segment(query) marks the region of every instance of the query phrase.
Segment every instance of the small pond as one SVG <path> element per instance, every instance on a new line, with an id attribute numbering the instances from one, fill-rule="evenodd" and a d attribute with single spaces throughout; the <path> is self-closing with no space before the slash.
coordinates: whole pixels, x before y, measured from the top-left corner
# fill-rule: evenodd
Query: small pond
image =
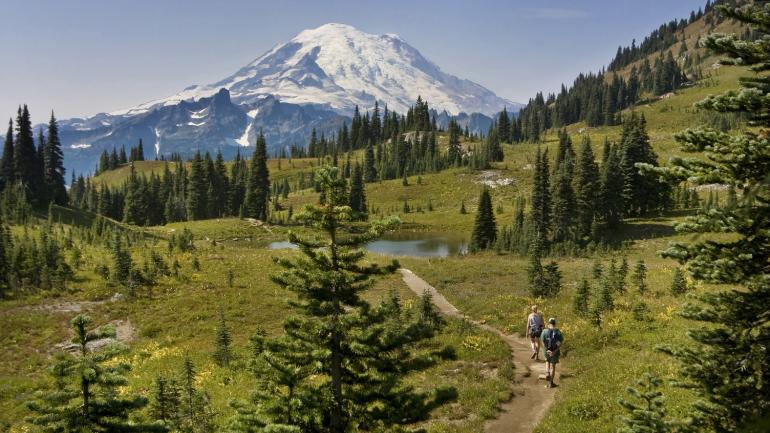
<path id="1" fill-rule="evenodd" d="M 385 234 L 381 239 L 370 242 L 365 246 L 367 250 L 374 253 L 397 256 L 428 257 L 446 257 L 467 253 L 467 242 L 461 237 L 444 233 L 402 231 Z M 295 248 L 295 246 L 287 241 L 279 241 L 268 244 L 268 249 L 276 249 Z"/>

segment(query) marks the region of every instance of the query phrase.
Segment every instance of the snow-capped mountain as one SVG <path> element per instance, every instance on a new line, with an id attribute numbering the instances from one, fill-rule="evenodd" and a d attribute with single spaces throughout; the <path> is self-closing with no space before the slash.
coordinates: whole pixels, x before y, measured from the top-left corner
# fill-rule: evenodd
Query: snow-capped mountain
<path id="1" fill-rule="evenodd" d="M 368 34 L 346 24 L 329 23 L 300 33 L 288 42 L 276 46 L 232 75 L 212 84 L 192 86 L 168 98 L 149 102 L 114 114 L 128 114 L 145 112 L 160 105 L 166 106 L 187 100 L 210 96 L 222 88 L 229 89 L 233 101 L 239 104 L 253 103 L 270 94 L 287 103 L 325 105 L 343 114 L 350 114 L 356 104 L 363 109 L 372 109 L 375 100 L 398 112 L 406 112 L 419 95 L 434 108 L 454 114 L 479 112 L 489 115 L 500 112 L 504 106 L 514 109 L 519 105 L 499 97 L 479 84 L 447 74 L 397 35 L 391 34 L 380 35 Z"/>
<path id="2" fill-rule="evenodd" d="M 328 135 L 332 134 L 347 121 L 356 105 L 363 111 L 370 110 L 376 101 L 397 112 L 405 113 L 419 95 L 441 114 L 442 122 L 450 115 L 466 116 L 472 130 L 476 124 L 483 133 L 492 121 L 488 118 L 506 107 L 512 113 L 522 106 L 499 97 L 479 84 L 445 73 L 397 35 L 372 35 L 343 24 L 327 24 L 315 29 L 305 30 L 289 41 L 276 46 L 232 75 L 211 84 L 191 86 L 174 95 L 122 110 L 81 118 L 59 121 L 67 168 L 80 172 L 92 170 L 102 151 L 113 147 L 132 146 L 142 138 L 147 158 L 175 153 L 186 156 L 196 151 L 220 151 L 229 158 L 241 147 L 253 146 L 257 132 L 263 130 L 272 153 L 283 146 L 305 144 L 313 128 Z"/>

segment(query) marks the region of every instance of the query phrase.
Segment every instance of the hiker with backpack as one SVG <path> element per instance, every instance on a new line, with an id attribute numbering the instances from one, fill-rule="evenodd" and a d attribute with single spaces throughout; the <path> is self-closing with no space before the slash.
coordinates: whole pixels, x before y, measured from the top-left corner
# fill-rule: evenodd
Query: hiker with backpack
<path id="1" fill-rule="evenodd" d="M 556 326 L 556 319 L 552 317 L 548 321 L 548 328 L 542 332 L 541 337 L 546 355 L 546 379 L 548 383 L 546 387 L 551 388 L 555 387 L 554 380 L 556 372 L 556 366 L 559 362 L 560 352 L 560 348 L 563 342 L 563 337 L 560 331 Z"/>
<path id="2" fill-rule="evenodd" d="M 532 311 L 527 318 L 527 325 L 525 333 L 530 339 L 532 351 L 531 359 L 539 360 L 540 344 L 540 339 L 544 324 L 542 315 L 538 313 L 538 306 L 534 304 L 531 308 Z"/>

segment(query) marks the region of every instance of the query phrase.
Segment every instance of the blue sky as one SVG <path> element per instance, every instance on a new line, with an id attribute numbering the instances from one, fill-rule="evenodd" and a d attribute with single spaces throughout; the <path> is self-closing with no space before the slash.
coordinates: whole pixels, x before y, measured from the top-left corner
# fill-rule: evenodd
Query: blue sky
<path id="1" fill-rule="evenodd" d="M 256 1 L 148 0 L 14 0 L 3 3 L 0 24 L 0 117 L 12 115 L 19 103 L 28 103 L 36 121 L 42 120 L 52 108 L 61 119 L 123 108 L 175 93 L 191 84 L 210 83 L 229 75 L 279 42 L 284 42 L 302 30 L 330 22 L 347 23 L 369 33 L 397 33 L 447 72 L 480 83 L 504 97 L 523 103 L 538 90 L 555 91 L 562 82 L 570 82 L 578 73 L 598 69 L 610 60 L 618 46 L 640 39 L 666 20 L 688 16 L 690 11 L 704 5 L 706 0 L 471 0 L 308 1 L 290 0 Z"/>

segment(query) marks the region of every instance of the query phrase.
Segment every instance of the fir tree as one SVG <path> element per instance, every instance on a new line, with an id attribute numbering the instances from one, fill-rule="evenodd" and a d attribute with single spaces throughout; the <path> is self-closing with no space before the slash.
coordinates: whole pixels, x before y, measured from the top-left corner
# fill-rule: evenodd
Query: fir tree
<path id="1" fill-rule="evenodd" d="M 646 277 L 647 267 L 643 260 L 640 259 L 636 264 L 634 270 L 633 280 L 640 294 L 644 294 L 647 290 Z"/>
<path id="2" fill-rule="evenodd" d="M 372 142 L 368 141 L 365 151 L 364 156 L 364 181 L 368 183 L 373 182 L 377 179 L 377 173 L 375 157 Z"/>
<path id="3" fill-rule="evenodd" d="M 369 286 L 369 275 L 394 272 L 397 262 L 383 269 L 374 264 L 363 267 L 358 264 L 365 254 L 359 247 L 393 226 L 388 222 L 378 222 L 365 234 L 342 234 L 343 222 L 350 217 L 344 179 L 339 179 L 337 168 L 322 168 L 317 173 L 317 182 L 325 193 L 324 205 L 309 206 L 297 219 L 325 233 L 326 239 L 304 239 L 290 232 L 289 241 L 298 245 L 304 257 L 275 259 L 285 270 L 274 276 L 275 283 L 298 294 L 298 300 L 292 303 L 297 314 L 284 323 L 285 335 L 271 342 L 271 350 L 264 352 L 281 357 L 280 370 L 263 376 L 267 382 L 260 385 L 261 389 L 282 385 L 278 382 L 286 369 L 299 371 L 313 365 L 312 376 L 298 376 L 289 396 L 286 389 L 272 395 L 258 394 L 259 405 L 238 412 L 247 419 L 255 419 L 248 413 L 257 413 L 268 431 L 319 431 L 341 433 L 355 429 L 367 431 L 392 428 L 425 419 L 432 408 L 443 402 L 444 393 L 434 396 L 402 385 L 402 378 L 411 370 L 422 369 L 436 361 L 425 358 L 417 359 L 411 351 L 415 344 L 433 335 L 434 327 L 399 313 L 400 309 L 384 301 L 380 307 L 372 307 L 360 297 L 360 292 Z M 302 407 L 302 416 L 298 418 L 294 407 Z M 277 406 L 284 409 L 273 411 Z M 244 428 L 239 431 L 254 431 Z"/>
<path id="4" fill-rule="evenodd" d="M 675 356 L 682 364 L 681 374 L 684 385 L 695 391 L 701 400 L 694 408 L 696 419 L 705 423 L 707 429 L 718 432 L 732 432 L 770 413 L 770 352 L 765 350 L 770 332 L 770 292 L 768 262 L 770 255 L 770 199 L 767 176 L 770 171 L 770 148 L 767 131 L 770 126 L 768 108 L 760 102 L 767 98 L 770 79 L 763 74 L 770 63 L 765 37 L 755 41 L 741 41 L 734 36 L 710 35 L 703 41 L 706 47 L 729 57 L 723 63 L 750 66 L 756 75 L 739 80 L 742 89 L 710 97 L 698 104 L 700 108 L 725 113 L 745 113 L 752 127 L 740 133 L 728 134 L 708 128 L 689 129 L 676 137 L 685 152 L 704 152 L 702 158 L 675 159 L 671 171 L 658 170 L 677 181 L 690 181 L 697 185 L 716 183 L 736 186 L 742 194 L 734 208 L 716 209 L 689 219 L 677 227 L 678 231 L 699 233 L 728 232 L 729 238 L 705 237 L 673 246 L 665 252 L 666 256 L 675 258 L 685 265 L 694 279 L 709 283 L 737 285 L 734 289 L 723 289 L 699 295 L 697 303 L 687 305 L 682 316 L 704 324 L 688 333 L 692 341 L 678 347 L 664 347 L 665 351 Z M 749 26 L 761 35 L 770 31 L 770 13 L 764 4 L 751 2 L 739 8 L 724 5 L 716 6 L 722 14 Z"/>
<path id="5" fill-rule="evenodd" d="M 216 350 L 213 356 L 214 360 L 219 366 L 228 367 L 232 358 L 231 347 L 232 338 L 231 337 L 230 332 L 225 319 L 224 309 L 220 308 L 219 315 L 219 322 L 216 331 L 216 337 L 215 342 Z"/>
<path id="6" fill-rule="evenodd" d="M 534 171 L 534 179 L 532 191 L 532 203 L 531 218 L 534 225 L 535 233 L 541 246 L 545 247 L 547 240 L 551 224 L 551 204 L 549 180 L 548 155 L 548 151 L 541 152 L 538 146 Z"/>
<path id="7" fill-rule="evenodd" d="M 9 120 L 8 130 L 7 131 L 4 139 L 4 143 L 2 159 L 0 161 L 0 192 L 6 185 L 10 185 L 15 179 L 14 144 L 13 120 Z"/>
<path id="8" fill-rule="evenodd" d="M 113 266 L 111 279 L 121 284 L 126 285 L 128 284 L 133 268 L 133 263 L 129 251 L 124 246 L 120 234 L 116 232 L 113 242 L 112 249 L 112 256 Z"/>
<path id="9" fill-rule="evenodd" d="M 576 232 L 578 239 L 586 240 L 591 237 L 595 214 L 597 209 L 599 186 L 599 169 L 594 156 L 589 138 L 585 137 L 582 142 L 580 149 L 578 162 L 576 167 L 574 181 Z"/>
<path id="10" fill-rule="evenodd" d="M 621 418 L 623 425 L 616 432 L 621 433 L 672 433 L 681 431 L 676 423 L 668 418 L 662 394 L 658 388 L 663 384 L 661 379 L 646 372 L 642 378 L 637 383 L 637 388 L 628 387 L 627 391 L 632 399 L 620 399 L 620 405 L 627 411 L 627 415 Z"/>
<path id="11" fill-rule="evenodd" d="M 41 174 L 39 161 L 34 142 L 31 122 L 29 112 L 26 105 L 18 110 L 16 125 L 16 135 L 14 145 L 14 153 L 13 157 L 14 167 L 14 178 L 24 184 L 29 188 L 31 197 L 37 197 L 40 192 L 40 187 Z"/>
<path id="12" fill-rule="evenodd" d="M 98 351 L 89 350 L 89 343 L 105 338 L 115 337 L 114 329 L 107 327 L 89 331 L 90 317 L 81 314 L 71 320 L 74 335 L 72 342 L 77 346 L 77 355 L 65 354 L 59 358 L 51 370 L 56 387 L 52 390 L 38 391 L 35 396 L 35 400 L 29 402 L 28 407 L 34 413 L 27 421 L 48 433 L 89 431 L 93 432 L 163 432 L 167 429 L 161 424 L 143 424 L 130 419 L 130 415 L 147 405 L 147 399 L 141 396 L 132 396 L 119 392 L 119 388 L 125 387 L 127 383 L 124 375 L 131 369 L 130 365 L 123 361 L 113 361 L 119 355 L 125 351 L 120 345 L 113 345 Z"/>
<path id="13" fill-rule="evenodd" d="M 454 118 L 450 120 L 448 128 L 449 138 L 449 147 L 447 156 L 449 164 L 457 166 L 461 164 L 462 160 L 462 156 L 460 142 L 460 132 L 459 127 L 457 123 Z"/>
<path id="14" fill-rule="evenodd" d="M 270 191 L 269 173 L 267 166 L 267 161 L 266 144 L 264 136 L 260 130 L 256 143 L 256 148 L 250 162 L 248 178 L 244 202 L 244 216 L 258 219 L 263 221 L 267 220 L 268 203 Z"/>
<path id="15" fill-rule="evenodd" d="M 150 415 L 152 419 L 159 422 L 170 430 L 177 428 L 179 423 L 181 400 L 179 387 L 173 379 L 169 379 L 162 375 L 158 375 L 155 380 L 153 394 L 153 399 L 150 404 L 149 409 Z"/>
<path id="16" fill-rule="evenodd" d="M 208 216 L 208 186 L 209 182 L 205 173 L 205 166 L 200 151 L 197 151 L 192 160 L 186 197 L 187 199 L 187 217 L 189 221 L 204 219 Z"/>
<path id="17" fill-rule="evenodd" d="M 481 250 L 489 248 L 494 245 L 497 235 L 497 229 L 493 209 L 491 198 L 488 190 L 485 187 L 481 192 L 473 230 L 471 237 L 471 248 Z"/>
<path id="18" fill-rule="evenodd" d="M 573 300 L 573 310 L 575 314 L 585 317 L 589 311 L 589 301 L 591 289 L 588 281 L 584 278 L 581 284 L 578 285 L 577 290 L 575 296 Z"/>
<path id="19" fill-rule="evenodd" d="M 56 204 L 63 205 L 67 205 L 67 195 L 64 178 L 65 172 L 63 164 L 63 156 L 58 131 L 58 124 L 52 112 L 48 127 L 47 140 L 43 148 L 43 180 L 48 197 Z"/>
<path id="20" fill-rule="evenodd" d="M 681 295 L 687 292 L 689 289 L 684 273 L 680 267 L 676 267 L 674 271 L 670 288 L 671 295 L 677 296 Z"/>
<path id="21" fill-rule="evenodd" d="M 351 180 L 349 196 L 349 205 L 352 212 L 351 214 L 354 219 L 361 220 L 366 220 L 367 208 L 365 192 L 362 169 L 357 162 L 353 170 L 353 175 Z"/>

